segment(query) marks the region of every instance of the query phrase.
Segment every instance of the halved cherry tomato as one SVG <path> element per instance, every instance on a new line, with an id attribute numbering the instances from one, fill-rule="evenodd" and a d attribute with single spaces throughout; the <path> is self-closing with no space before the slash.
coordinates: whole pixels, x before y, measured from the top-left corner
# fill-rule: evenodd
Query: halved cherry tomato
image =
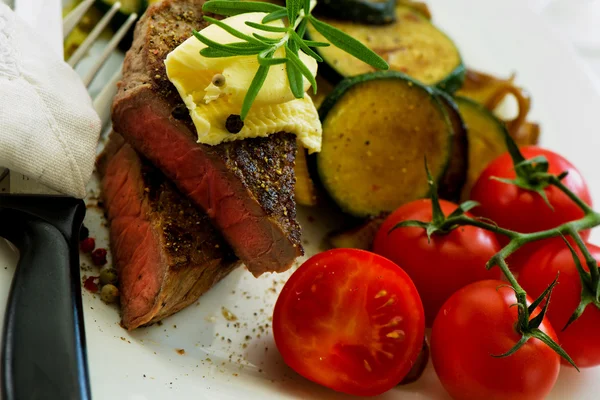
<path id="1" fill-rule="evenodd" d="M 423 309 L 417 290 L 407 274 L 394 263 L 380 256 L 366 251 L 350 249 L 335 249 L 316 255 L 307 261 L 292 275 L 283 288 L 275 307 L 273 318 L 274 340 L 286 363 L 302 376 L 334 390 L 354 395 L 371 396 L 385 392 L 399 383 L 409 371 L 416 360 L 423 345 L 425 327 Z"/>
<path id="2" fill-rule="evenodd" d="M 600 365 L 600 313 L 600 309 L 592 303 L 588 305 L 583 314 L 564 331 L 563 329 L 580 302 L 582 289 L 581 280 L 571 253 L 565 243 L 561 241 L 543 246 L 531 256 L 519 275 L 519 282 L 531 297 L 538 297 L 558 275 L 558 283 L 553 291 L 547 314 L 548 318 L 556 330 L 561 346 L 571 357 L 578 367 L 590 367 Z M 595 260 L 600 261 L 600 248 L 587 243 L 587 247 Z M 577 248 L 580 261 L 585 270 L 590 271 Z M 564 364 L 569 364 L 562 360 Z"/>
<path id="3" fill-rule="evenodd" d="M 515 179 L 515 170 L 510 155 L 505 153 L 490 163 L 475 183 L 471 193 L 471 199 L 477 201 L 482 205 L 472 210 L 477 215 L 491 219 L 501 227 L 520 232 L 534 232 L 553 228 L 563 223 L 584 217 L 584 213 L 577 205 L 555 186 L 548 186 L 544 190 L 552 209 L 547 205 L 539 194 L 519 187 L 492 179 L 493 177 Z M 549 163 L 549 172 L 553 174 L 569 173 L 561 182 L 585 202 L 591 206 L 592 202 L 586 182 L 578 170 L 565 158 L 551 151 L 535 146 L 526 146 L 520 149 L 526 160 L 538 156 L 545 156 Z M 509 266 L 513 269 L 518 271 L 526 261 L 544 242 L 533 242 L 521 248 L 509 258 Z M 508 241 L 505 237 L 499 236 L 500 242 L 504 246 Z M 581 233 L 584 238 L 589 237 L 589 231 Z"/>
<path id="4" fill-rule="evenodd" d="M 559 356 L 549 347 L 538 339 L 531 339 L 512 355 L 500 358 L 492 356 L 507 353 L 522 337 L 514 330 L 517 319 L 516 297 L 513 290 L 506 286 L 506 282 L 495 280 L 487 280 L 473 283 L 459 290 L 443 305 L 434 322 L 431 337 L 431 352 L 434 368 L 444 387 L 454 400 L 542 400 L 551 390 L 557 379 L 560 367 Z M 539 328 L 556 341 L 556 335 L 548 320 L 544 318 Z M 538 307 L 534 316 L 541 312 Z"/>
<path id="5" fill-rule="evenodd" d="M 427 326 L 431 326 L 439 309 L 454 292 L 472 282 L 488 279 L 499 279 L 501 275 L 500 269 L 496 268 L 487 271 L 485 265 L 500 249 L 496 236 L 491 232 L 472 226 L 463 226 L 453 230 L 446 234 L 434 234 L 429 241 L 425 229 L 417 227 L 405 227 L 389 232 L 396 224 L 407 220 L 432 221 L 432 212 L 431 199 L 422 199 L 401 206 L 385 220 L 375 238 L 373 251 L 393 261 L 406 271 L 419 291 L 425 310 Z M 448 201 L 440 200 L 441 209 L 446 216 L 456 210 L 458 206 Z"/>

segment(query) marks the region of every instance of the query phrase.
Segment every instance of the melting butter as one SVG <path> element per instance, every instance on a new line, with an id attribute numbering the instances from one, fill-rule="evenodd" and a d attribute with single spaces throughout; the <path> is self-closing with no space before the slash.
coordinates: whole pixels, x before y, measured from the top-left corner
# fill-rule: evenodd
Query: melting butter
<path id="1" fill-rule="evenodd" d="M 178 91 L 189 111 L 198 135 L 198 142 L 210 145 L 215 145 L 224 142 L 248 138 L 265 137 L 271 134 L 283 131 L 296 134 L 299 140 L 311 153 L 320 151 L 322 130 L 317 111 L 310 97 L 306 94 L 303 99 L 296 99 L 289 87 L 285 64 L 271 66 L 265 82 L 244 121 L 244 126 L 238 134 L 232 134 L 225 128 L 228 116 L 240 114 L 244 98 L 259 67 L 256 55 L 221 58 L 212 58 L 202 57 L 198 52 L 207 46 L 192 36 L 171 52 L 165 60 L 167 75 Z M 260 24 L 266 13 L 248 13 L 227 18 L 222 22 L 250 36 L 254 33 L 271 38 L 280 38 L 283 34 L 257 30 L 245 24 L 246 20 Z M 211 25 L 200 31 L 203 35 L 214 41 L 225 44 L 241 41 L 216 25 Z M 313 59 L 300 51 L 299 57 L 315 77 L 317 72 L 317 62 Z M 225 79 L 222 85 L 216 87 L 212 78 L 220 73 Z M 273 57 L 285 57 L 285 51 L 282 46 Z M 284 27 L 281 20 L 269 23 L 270 25 Z M 308 91 L 310 84 L 304 77 L 304 90 Z"/>

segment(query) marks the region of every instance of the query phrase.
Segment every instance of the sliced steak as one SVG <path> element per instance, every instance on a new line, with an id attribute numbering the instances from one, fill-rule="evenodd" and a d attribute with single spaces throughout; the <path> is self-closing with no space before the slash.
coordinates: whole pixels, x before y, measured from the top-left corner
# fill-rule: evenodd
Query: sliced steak
<path id="1" fill-rule="evenodd" d="M 125 58 L 122 81 L 113 105 L 112 116 L 114 126 L 136 150 L 146 157 L 177 185 L 179 190 L 204 209 L 240 258 L 254 275 L 258 276 L 265 272 L 280 272 L 289 268 L 297 256 L 304 254 L 300 242 L 300 230 L 297 222 L 294 195 L 295 176 L 294 167 L 296 144 L 294 134 L 278 133 L 266 138 L 250 139 L 210 146 L 197 143 L 197 134 L 187 110 L 175 88 L 167 78 L 164 63 L 167 54 L 191 35 L 193 29 L 199 30 L 206 26 L 201 9 L 205 0 L 165 0 L 149 7 L 136 26 L 133 43 Z"/>
<path id="2" fill-rule="evenodd" d="M 98 161 L 98 170 L 102 178 L 103 195 L 110 225 L 110 243 L 115 266 L 118 272 L 121 297 L 122 323 L 129 330 L 158 321 L 182 309 L 192 303 L 235 268 L 239 263 L 232 251 L 220 234 L 212 225 L 207 215 L 201 211 L 175 188 L 160 171 L 144 160 L 119 136 L 113 133 L 109 142 Z"/>

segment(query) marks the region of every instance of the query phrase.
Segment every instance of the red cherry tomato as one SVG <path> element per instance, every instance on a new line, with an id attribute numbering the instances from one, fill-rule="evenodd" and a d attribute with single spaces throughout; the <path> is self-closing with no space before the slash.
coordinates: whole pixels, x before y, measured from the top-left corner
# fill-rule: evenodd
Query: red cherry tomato
<path id="1" fill-rule="evenodd" d="M 556 330 L 561 346 L 571 357 L 578 367 L 588 367 L 600 365 L 600 343 L 598 339 L 600 335 L 600 309 L 593 304 L 588 305 L 581 317 L 570 325 L 565 331 L 563 329 L 580 302 L 582 286 L 571 252 L 563 241 L 546 245 L 533 254 L 520 273 L 519 282 L 532 298 L 539 296 L 558 275 L 558 283 L 553 292 L 547 314 L 548 318 Z M 600 262 L 600 247 L 589 244 L 587 246 L 594 259 Z M 577 248 L 580 261 L 585 270 L 589 271 L 581 254 Z"/>
<path id="2" fill-rule="evenodd" d="M 490 178 L 494 177 L 514 179 L 515 175 L 514 167 L 510 155 L 507 152 L 490 163 L 476 182 L 471 192 L 471 198 L 482 205 L 472 210 L 477 215 L 491 219 L 501 227 L 521 232 L 531 232 L 550 229 L 566 222 L 581 218 L 584 214 L 582 210 L 560 190 L 554 186 L 548 186 L 544 190 L 553 209 L 548 206 L 539 194 Z M 579 171 L 565 158 L 553 152 L 534 146 L 526 146 L 520 149 L 524 157 L 528 159 L 538 156 L 545 156 L 549 163 L 549 172 L 555 174 L 569 172 L 562 182 L 586 203 L 591 205 L 592 201 L 587 185 Z M 544 242 L 535 242 L 521 248 L 509 258 L 508 262 L 512 269 L 519 270 L 525 262 L 527 258 L 541 246 Z M 503 235 L 500 239 L 501 245 L 505 245 L 508 241 Z M 589 237 L 589 231 L 581 233 L 584 238 Z"/>
<path id="3" fill-rule="evenodd" d="M 517 319 L 517 307 L 510 307 L 517 301 L 513 290 L 505 286 L 506 282 L 495 280 L 475 282 L 459 290 L 444 304 L 434 322 L 431 337 L 431 352 L 434 368 L 444 387 L 455 400 L 537 400 L 545 398 L 555 384 L 560 368 L 559 356 L 549 347 L 537 339 L 531 339 L 515 353 L 508 357 L 496 358 L 491 356 L 503 354 L 509 350 L 519 341 L 521 336 L 514 330 Z M 539 328 L 555 340 L 556 336 L 550 323 L 545 318 Z"/>
<path id="4" fill-rule="evenodd" d="M 423 345 L 425 324 L 422 304 L 414 284 L 402 269 L 387 259 L 367 251 L 348 249 L 335 249 L 317 255 L 309 259 L 292 275 L 283 288 L 275 307 L 273 318 L 274 340 L 286 363 L 302 376 L 334 390 L 354 395 L 371 396 L 385 392 L 399 383 L 409 371 L 416 360 Z"/>
<path id="5" fill-rule="evenodd" d="M 501 249 L 494 234 L 483 229 L 471 226 L 460 227 L 444 235 L 434 234 L 429 241 L 423 228 L 400 228 L 389 233 L 390 229 L 398 223 L 407 220 L 416 220 L 427 222 L 432 220 L 431 200 L 424 199 L 412 202 L 400 207 L 384 221 L 374 240 L 374 252 L 388 258 L 405 270 L 415 284 L 423 302 L 427 322 L 427 326 L 431 326 L 439 309 L 450 296 L 459 289 L 472 282 L 488 279 L 500 279 L 501 271 L 497 268 L 486 270 L 485 264 Z M 440 206 L 446 216 L 457 209 L 457 205 L 441 199 Z"/>

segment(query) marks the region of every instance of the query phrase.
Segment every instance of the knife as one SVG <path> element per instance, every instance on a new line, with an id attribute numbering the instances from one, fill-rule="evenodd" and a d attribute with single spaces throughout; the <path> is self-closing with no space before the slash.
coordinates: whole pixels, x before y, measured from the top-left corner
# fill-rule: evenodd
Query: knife
<path id="1" fill-rule="evenodd" d="M 22 175 L 10 172 L 8 179 L 4 179 L 0 184 L 5 193 L 0 193 L 0 235 L 13 243 L 20 250 L 20 258 L 12 281 L 4 323 L 0 365 L 2 369 L 2 398 L 6 400 L 87 400 L 91 398 L 87 362 L 79 266 L 79 231 L 85 215 L 86 208 L 82 200 L 60 195 L 46 187 Z M 52 47 L 62 55 L 62 6 L 60 0 L 15 0 L 15 12 L 35 27 L 44 27 L 43 35 Z"/>

